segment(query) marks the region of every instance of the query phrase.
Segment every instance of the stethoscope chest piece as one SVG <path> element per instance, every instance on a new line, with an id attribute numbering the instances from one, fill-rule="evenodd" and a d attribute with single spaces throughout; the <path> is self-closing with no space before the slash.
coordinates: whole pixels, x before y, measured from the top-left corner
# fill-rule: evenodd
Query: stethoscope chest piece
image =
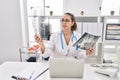
<path id="1" fill-rule="evenodd" d="M 68 51 L 67 49 L 62 49 L 62 54 L 65 56 L 67 56 L 69 52 Z"/>

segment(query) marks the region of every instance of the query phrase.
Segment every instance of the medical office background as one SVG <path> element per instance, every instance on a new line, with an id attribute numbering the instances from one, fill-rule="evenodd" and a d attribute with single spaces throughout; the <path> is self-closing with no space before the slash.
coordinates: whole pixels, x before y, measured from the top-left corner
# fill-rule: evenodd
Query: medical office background
<path id="1" fill-rule="evenodd" d="M 70 12 L 74 14 L 76 18 L 78 27 L 78 31 L 81 36 L 84 32 L 88 32 L 92 34 L 100 35 L 101 37 L 99 41 L 110 43 L 113 44 L 104 47 L 109 49 L 104 53 L 104 58 L 108 59 L 112 59 L 117 62 L 120 57 L 118 54 L 120 52 L 119 48 L 120 36 L 120 0 L 3 0 L 1 1 L 0 2 L 0 29 L 0 64 L 6 61 L 20 61 L 20 54 L 19 49 L 26 46 L 31 46 L 35 43 L 34 38 L 34 34 L 36 33 L 38 34 L 43 33 L 42 36 L 46 41 L 48 37 L 46 35 L 46 30 L 48 30 L 48 33 L 53 33 L 60 30 L 60 17 L 66 12 Z M 115 35 L 116 34 L 107 35 L 105 31 L 111 29 L 108 24 L 112 24 L 114 26 L 118 26 L 114 28 L 112 28 L 113 30 L 112 34 L 113 33 L 118 33 Z M 114 11 L 114 14 L 111 14 L 111 11 Z M 105 27 L 109 26 L 108 27 L 108 28 Z"/>

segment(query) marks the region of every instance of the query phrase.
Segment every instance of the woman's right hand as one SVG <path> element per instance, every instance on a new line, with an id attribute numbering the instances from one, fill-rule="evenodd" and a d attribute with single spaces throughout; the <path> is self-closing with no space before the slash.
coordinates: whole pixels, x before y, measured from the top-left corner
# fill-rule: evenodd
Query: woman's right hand
<path id="1" fill-rule="evenodd" d="M 35 41 L 40 45 L 40 47 L 43 54 L 45 50 L 45 48 L 42 38 L 41 38 L 36 34 L 34 37 Z"/>

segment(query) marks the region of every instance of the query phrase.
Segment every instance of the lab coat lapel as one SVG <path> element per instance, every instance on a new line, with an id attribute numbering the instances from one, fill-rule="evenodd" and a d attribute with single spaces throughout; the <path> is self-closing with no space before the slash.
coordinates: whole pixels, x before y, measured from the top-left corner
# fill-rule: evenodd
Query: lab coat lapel
<path id="1" fill-rule="evenodd" d="M 68 47 L 67 46 L 64 35 L 63 36 L 63 32 L 62 34 L 63 44 L 64 48 Z"/>

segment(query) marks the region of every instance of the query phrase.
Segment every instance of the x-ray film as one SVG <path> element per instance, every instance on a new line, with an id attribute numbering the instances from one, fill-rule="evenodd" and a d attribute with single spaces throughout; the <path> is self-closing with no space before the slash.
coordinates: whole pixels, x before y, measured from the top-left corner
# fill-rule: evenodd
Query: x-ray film
<path id="1" fill-rule="evenodd" d="M 82 49 L 86 50 L 90 48 L 93 48 L 97 41 L 100 37 L 101 36 L 98 36 L 91 34 L 85 32 L 73 45 L 74 46 L 76 46 Z"/>

